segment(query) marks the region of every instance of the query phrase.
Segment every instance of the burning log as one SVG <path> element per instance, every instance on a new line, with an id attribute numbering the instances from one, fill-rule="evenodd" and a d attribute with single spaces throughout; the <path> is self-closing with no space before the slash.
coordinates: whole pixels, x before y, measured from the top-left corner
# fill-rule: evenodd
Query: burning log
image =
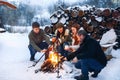
<path id="1" fill-rule="evenodd" d="M 42 65 L 40 71 L 47 72 L 55 72 L 57 68 L 57 64 L 56 66 L 53 65 L 51 61 L 47 59 Z"/>
<path id="2" fill-rule="evenodd" d="M 63 58 L 65 57 L 63 57 L 56 52 L 50 51 L 49 56 L 49 58 L 45 60 L 40 69 L 40 71 L 47 72 L 56 72 L 59 67 L 62 68 Z"/>

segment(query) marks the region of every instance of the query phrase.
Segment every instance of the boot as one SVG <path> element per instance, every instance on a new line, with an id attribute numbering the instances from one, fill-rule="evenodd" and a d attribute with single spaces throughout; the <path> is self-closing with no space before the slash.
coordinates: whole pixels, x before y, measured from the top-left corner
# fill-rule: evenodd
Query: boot
<path id="1" fill-rule="evenodd" d="M 30 61 L 34 61 L 36 59 L 34 57 L 30 57 Z"/>
<path id="2" fill-rule="evenodd" d="M 91 75 L 91 77 L 96 78 L 100 72 L 101 70 L 97 71 L 94 71 L 94 74 Z"/>
<path id="3" fill-rule="evenodd" d="M 75 76 L 74 78 L 77 80 L 89 80 L 89 77 L 84 75 L 79 75 L 81 76 Z"/>

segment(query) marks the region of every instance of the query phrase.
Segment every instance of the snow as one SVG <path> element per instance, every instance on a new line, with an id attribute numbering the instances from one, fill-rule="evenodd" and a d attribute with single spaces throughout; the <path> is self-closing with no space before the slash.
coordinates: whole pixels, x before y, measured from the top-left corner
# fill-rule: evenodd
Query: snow
<path id="1" fill-rule="evenodd" d="M 58 21 L 61 23 L 65 24 L 66 20 L 66 19 L 67 18 L 63 17 Z"/>
<path id="2" fill-rule="evenodd" d="M 101 40 L 100 41 L 101 46 L 102 45 L 107 44 L 111 44 L 115 42 L 117 38 L 117 36 L 114 30 L 115 29 L 112 29 L 108 31 L 104 34 L 103 35 Z"/>
<path id="3" fill-rule="evenodd" d="M 54 17 L 52 17 L 51 20 L 52 23 L 56 23 L 58 20 L 58 18 Z"/>
<path id="4" fill-rule="evenodd" d="M 72 64 L 69 64 L 69 62 L 66 63 L 65 61 L 64 65 L 64 69 L 62 70 L 60 70 L 60 74 L 62 77 L 58 79 L 57 77 L 57 73 L 46 73 L 40 72 L 36 74 L 35 75 L 34 70 L 39 69 L 41 65 L 43 62 L 44 57 L 35 67 L 29 68 L 27 68 L 33 64 L 33 62 L 29 61 L 30 53 L 29 55 L 28 44 L 29 44 L 28 37 L 28 33 L 21 34 L 17 33 L 9 33 L 5 32 L 7 33 L 0 33 L 0 57 L 1 55 L 0 62 L 1 62 L 0 69 L 0 80 L 76 80 L 73 77 L 76 75 L 80 75 L 80 70 L 74 69 L 74 68 Z M 114 58 L 109 61 L 108 62 L 107 66 L 102 70 L 97 78 L 94 78 L 90 77 L 90 80 L 120 80 L 120 67 L 119 69 L 120 63 L 120 49 L 116 50 L 112 50 L 112 55 L 116 58 Z M 37 61 L 42 54 L 43 53 L 37 53 L 35 58 L 36 58 Z M 70 73 L 73 68 L 74 70 L 72 71 L 74 72 Z"/>
<path id="5" fill-rule="evenodd" d="M 27 68 L 33 64 L 33 62 L 29 61 L 30 54 L 29 53 L 28 46 L 29 42 L 28 37 L 28 33 L 23 33 L 22 31 L 30 32 L 31 28 L 32 27 L 19 27 L 13 26 L 13 32 L 20 32 L 23 34 L 17 33 L 0 33 L 0 57 L 1 55 L 0 62 L 1 62 L 0 69 L 0 80 L 75 80 L 73 77 L 81 74 L 81 70 L 75 69 L 73 65 L 69 62 L 64 62 L 63 67 L 64 69 L 60 71 L 61 78 L 55 78 L 57 77 L 57 73 L 46 73 L 40 72 L 36 74 L 33 72 L 37 69 L 39 69 L 44 60 L 44 58 L 42 58 L 42 59 L 35 67 Z M 116 50 L 113 50 L 113 48 L 111 53 L 114 58 L 109 61 L 108 62 L 107 66 L 102 70 L 97 78 L 94 78 L 90 77 L 90 80 L 120 80 L 120 49 Z M 36 15 L 35 17 L 41 18 L 45 17 L 46 18 L 50 17 L 50 15 L 48 12 L 48 8 L 49 6 L 54 4 L 58 4 L 57 1 L 59 0 L 25 0 L 27 1 L 21 0 L 7 0 L 10 1 L 14 1 L 18 2 L 22 1 L 30 4 L 31 5 L 39 5 L 43 10 L 42 12 L 41 10 L 41 15 Z M 85 0 L 64 0 L 66 4 L 72 5 L 73 4 L 80 1 L 82 2 Z M 107 38 L 113 39 L 114 36 L 115 38 L 114 34 L 110 33 L 113 35 L 108 35 L 111 37 L 106 36 L 103 42 L 104 44 L 109 39 Z M 90 6 L 88 7 L 84 6 L 80 6 L 80 9 L 85 10 L 87 10 L 91 8 Z M 35 57 L 37 61 L 39 58 L 43 53 L 40 53 L 38 52 Z M 101 17 L 97 17 L 95 18 L 99 21 L 101 21 Z M 62 18 L 61 22 L 65 23 L 65 18 Z M 57 20 L 53 18 L 52 21 L 53 23 L 57 21 Z M 67 8 L 70 9 L 71 7 Z M 63 0 L 61 0 L 62 3 Z M 105 46 L 107 45 L 102 45 Z M 70 73 L 71 72 L 73 73 Z"/>
<path id="6" fill-rule="evenodd" d="M 0 27 L 0 31 L 5 31 L 5 29 L 1 28 Z"/>

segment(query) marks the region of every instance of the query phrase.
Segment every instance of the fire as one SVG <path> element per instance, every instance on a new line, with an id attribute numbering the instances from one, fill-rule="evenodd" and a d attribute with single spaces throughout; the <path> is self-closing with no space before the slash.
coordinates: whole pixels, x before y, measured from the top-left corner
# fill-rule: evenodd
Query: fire
<path id="1" fill-rule="evenodd" d="M 41 69 L 40 70 L 44 72 L 56 72 L 56 71 L 60 66 L 62 69 L 62 59 L 63 57 L 62 56 L 58 54 L 58 52 L 53 51 L 49 51 L 49 55 L 48 60 L 47 58 L 41 66 Z"/>
<path id="2" fill-rule="evenodd" d="M 56 52 L 50 51 L 49 55 L 49 59 L 51 62 L 54 68 L 55 67 L 56 67 L 59 61 L 60 61 L 59 57 L 60 57 L 58 53 Z"/>

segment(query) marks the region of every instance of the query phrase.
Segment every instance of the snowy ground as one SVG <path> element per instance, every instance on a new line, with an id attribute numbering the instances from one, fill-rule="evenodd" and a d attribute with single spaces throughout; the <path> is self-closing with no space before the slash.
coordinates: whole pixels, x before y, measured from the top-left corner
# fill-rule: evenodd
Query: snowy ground
<path id="1" fill-rule="evenodd" d="M 60 74 L 62 77 L 58 79 L 56 78 L 57 74 L 58 73 L 46 73 L 40 72 L 36 74 L 34 72 L 35 69 L 38 69 L 43 62 L 43 58 L 36 66 L 36 67 L 31 68 L 27 68 L 33 64 L 34 63 L 29 61 L 30 54 L 29 56 L 29 51 L 27 45 L 28 47 L 28 34 L 21 34 L 15 33 L 17 34 L 4 33 L 0 33 L 0 80 L 76 80 L 72 78 L 74 75 L 78 75 L 80 74 L 80 70 L 74 71 L 74 72 L 70 74 L 71 73 L 66 73 L 65 70 L 60 70 Z M 90 80 L 120 80 L 120 50 L 115 51 L 114 49 L 112 52 L 112 53 L 115 58 L 109 61 L 108 62 L 107 66 L 102 70 L 98 77 L 99 78 L 91 78 L 90 76 Z M 36 58 L 37 60 L 43 54 L 41 53 L 37 53 Z"/>

